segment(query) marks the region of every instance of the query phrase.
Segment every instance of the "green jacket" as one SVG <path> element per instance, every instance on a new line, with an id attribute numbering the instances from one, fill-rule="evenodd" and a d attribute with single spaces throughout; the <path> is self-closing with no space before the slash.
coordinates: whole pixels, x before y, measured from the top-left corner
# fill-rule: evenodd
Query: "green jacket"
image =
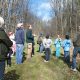
<path id="1" fill-rule="evenodd" d="M 9 51 L 9 49 L 12 45 L 12 42 L 7 35 L 4 30 L 5 29 L 0 28 L 0 61 L 5 60 Z"/>
<path id="2" fill-rule="evenodd" d="M 28 29 L 26 33 L 26 42 L 29 43 L 34 43 L 34 36 L 32 34 L 32 30 Z"/>

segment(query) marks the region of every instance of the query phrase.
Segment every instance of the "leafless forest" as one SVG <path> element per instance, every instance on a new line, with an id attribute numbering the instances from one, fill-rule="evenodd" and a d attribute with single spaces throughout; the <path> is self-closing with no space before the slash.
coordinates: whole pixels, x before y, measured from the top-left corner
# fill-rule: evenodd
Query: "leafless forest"
<path id="1" fill-rule="evenodd" d="M 50 2 L 50 4 L 52 8 L 52 15 L 53 15 L 51 20 L 46 22 L 43 21 L 36 16 L 32 13 L 31 13 L 29 9 L 30 9 L 29 1 L 31 0 L 0 0 L 0 14 L 5 20 L 5 25 L 4 27 L 6 31 L 15 31 L 16 25 L 17 23 L 21 21 L 25 23 L 24 24 L 25 28 L 27 24 L 32 24 L 34 33 L 37 34 L 40 32 L 45 32 L 43 33 L 49 32 L 52 36 L 56 34 L 60 34 L 63 35 L 67 32 L 69 32 L 72 37 L 74 35 L 72 34 L 79 32 L 80 28 L 79 25 L 80 27 L 80 0 L 49 0 Z M 54 17 L 53 12 L 55 12 L 55 16 Z"/>

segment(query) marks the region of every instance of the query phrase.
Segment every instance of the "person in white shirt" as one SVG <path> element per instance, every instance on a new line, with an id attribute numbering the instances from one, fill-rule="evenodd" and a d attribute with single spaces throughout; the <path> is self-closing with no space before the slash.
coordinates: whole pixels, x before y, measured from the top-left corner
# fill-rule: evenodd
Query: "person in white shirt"
<path id="1" fill-rule="evenodd" d="M 48 62 L 50 60 L 51 48 L 50 49 L 52 42 L 52 40 L 50 39 L 48 34 L 47 34 L 45 39 L 43 41 L 43 45 L 45 49 L 45 60 L 43 61 Z"/>

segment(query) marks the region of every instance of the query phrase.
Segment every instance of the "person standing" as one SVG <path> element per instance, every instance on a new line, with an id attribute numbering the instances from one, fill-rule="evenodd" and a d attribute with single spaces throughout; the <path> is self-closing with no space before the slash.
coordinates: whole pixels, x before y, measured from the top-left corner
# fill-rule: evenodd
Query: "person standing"
<path id="1" fill-rule="evenodd" d="M 28 25 L 28 29 L 26 33 L 26 37 L 27 47 L 27 59 L 31 59 L 32 50 L 32 46 L 34 42 L 34 36 L 32 34 L 32 26 L 30 25 Z"/>
<path id="2" fill-rule="evenodd" d="M 15 56 L 16 48 L 15 37 L 14 33 L 13 32 L 9 32 L 8 35 L 10 39 L 13 43 L 13 44 L 11 48 L 13 52 L 11 56 L 11 58 L 14 54 Z"/>
<path id="3" fill-rule="evenodd" d="M 61 48 L 62 42 L 59 34 L 58 37 L 55 41 L 54 44 L 56 48 L 56 57 L 59 58 L 60 56 Z"/>
<path id="4" fill-rule="evenodd" d="M 73 41 L 73 46 L 74 46 L 72 59 L 72 63 L 71 68 L 73 71 L 77 71 L 76 67 L 77 68 L 76 58 L 78 53 L 80 54 L 80 34 L 79 32 L 76 36 L 75 34 L 75 37 Z"/>
<path id="5" fill-rule="evenodd" d="M 9 51 L 9 49 L 12 45 L 12 41 L 11 41 L 6 33 L 3 28 L 2 29 L 4 22 L 4 20 L 1 16 L 0 19 L 0 80 L 4 80 L 4 76 L 5 68 L 5 61 L 7 57 L 7 55 Z"/>
<path id="6" fill-rule="evenodd" d="M 68 64 L 70 64 L 70 50 L 72 42 L 71 41 L 68 34 L 65 35 L 65 40 L 63 42 L 62 46 L 64 50 L 64 61 Z"/>
<path id="7" fill-rule="evenodd" d="M 23 55 L 23 51 L 25 39 L 24 34 L 23 23 L 19 23 L 18 22 L 16 31 L 15 35 L 16 47 L 16 62 L 17 64 L 21 64 L 22 62 Z"/>
<path id="8" fill-rule="evenodd" d="M 48 62 L 50 60 L 51 48 L 50 49 L 52 42 L 53 41 L 49 38 L 49 34 L 47 34 L 45 39 L 43 40 L 43 44 L 45 48 L 45 58 L 44 62 Z"/>

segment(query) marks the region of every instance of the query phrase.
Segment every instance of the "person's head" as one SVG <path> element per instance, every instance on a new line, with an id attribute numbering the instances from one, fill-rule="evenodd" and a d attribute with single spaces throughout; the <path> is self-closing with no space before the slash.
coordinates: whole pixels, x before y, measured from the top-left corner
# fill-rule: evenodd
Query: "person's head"
<path id="1" fill-rule="evenodd" d="M 13 35 L 13 32 L 9 32 L 8 34 L 9 36 Z"/>
<path id="2" fill-rule="evenodd" d="M 28 27 L 28 29 L 32 29 L 32 25 L 29 24 Z"/>
<path id="3" fill-rule="evenodd" d="M 57 35 L 58 38 L 60 38 L 60 35 Z"/>
<path id="4" fill-rule="evenodd" d="M 4 20 L 1 16 L 0 18 L 0 27 L 2 27 L 4 23 Z"/>
<path id="5" fill-rule="evenodd" d="M 69 35 L 65 35 L 65 38 L 68 39 L 70 38 Z"/>
<path id="6" fill-rule="evenodd" d="M 19 28 L 23 27 L 23 23 L 18 23 L 17 26 L 17 28 Z"/>
<path id="7" fill-rule="evenodd" d="M 47 34 L 46 37 L 46 39 L 49 39 L 49 34 Z"/>

